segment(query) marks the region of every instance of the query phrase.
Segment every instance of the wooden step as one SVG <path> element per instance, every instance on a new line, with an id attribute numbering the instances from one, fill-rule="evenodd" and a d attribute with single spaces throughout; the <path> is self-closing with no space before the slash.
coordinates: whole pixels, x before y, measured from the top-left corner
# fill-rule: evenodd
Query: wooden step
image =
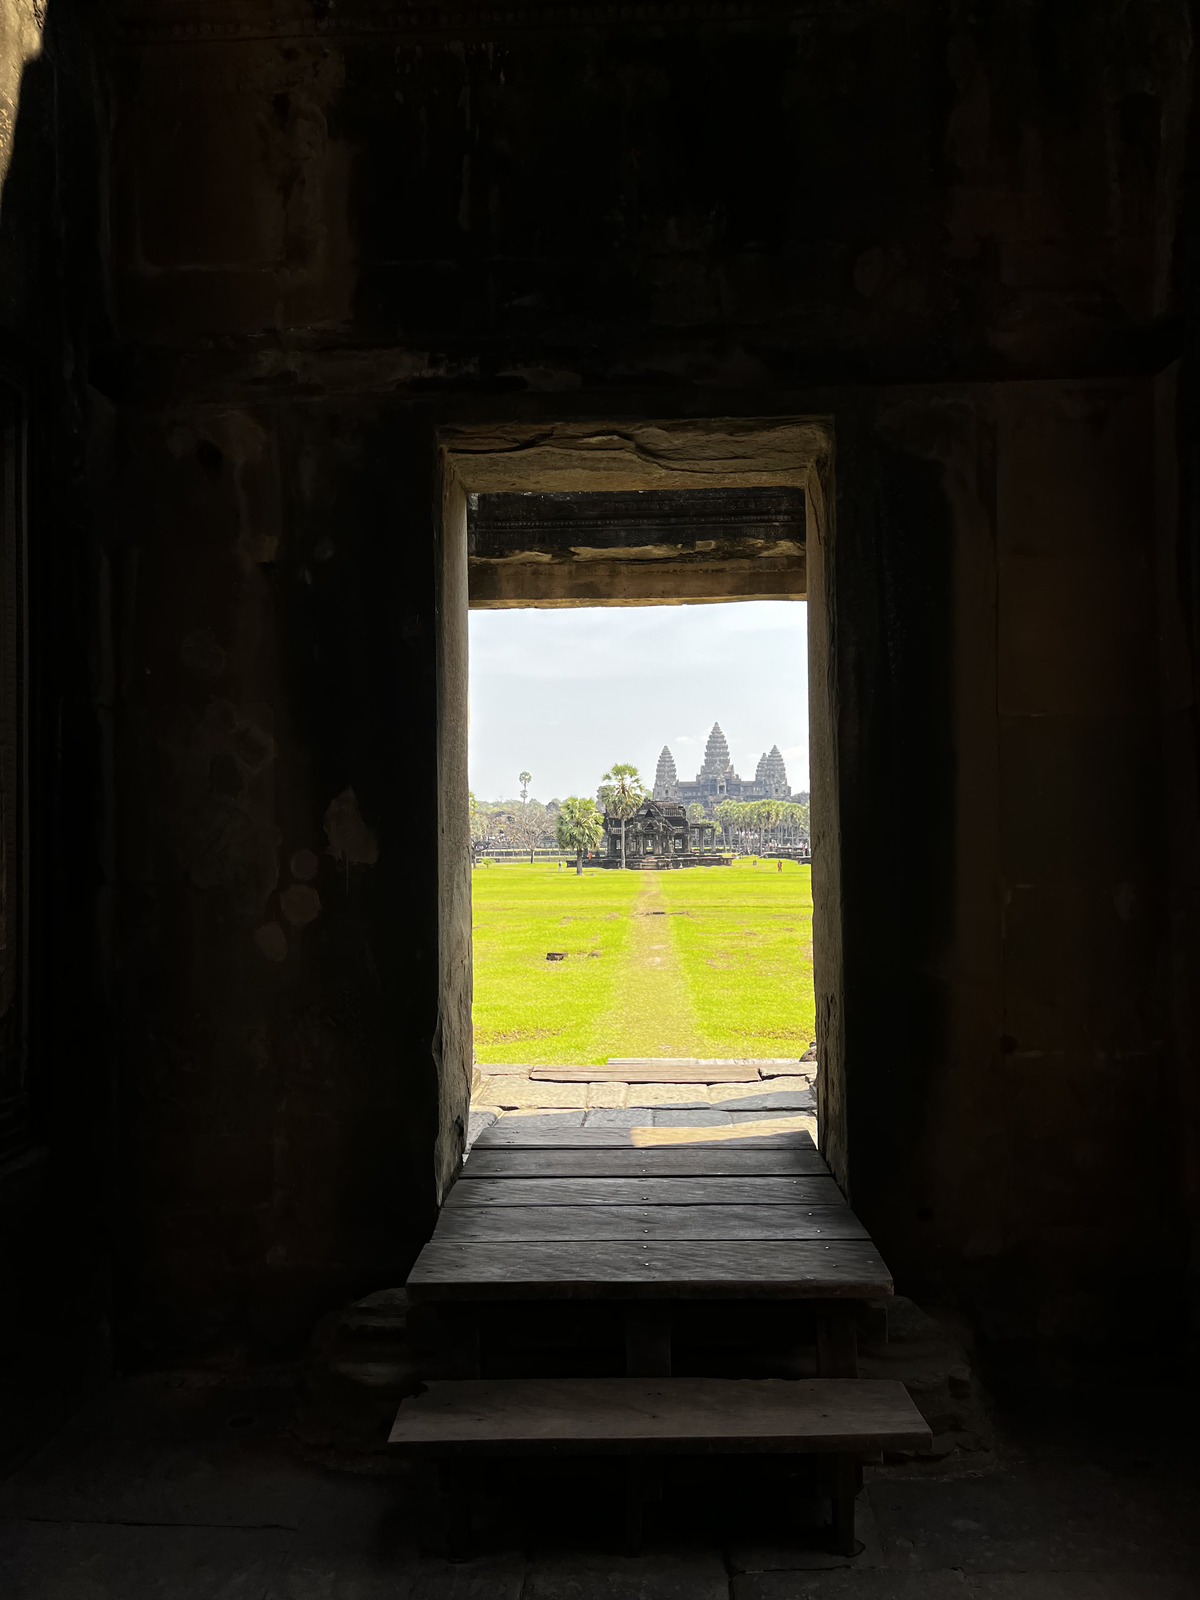
<path id="1" fill-rule="evenodd" d="M 744 1298 L 866 1300 L 890 1296 L 894 1289 L 887 1269 L 870 1239 L 755 1241 L 690 1240 L 594 1241 L 582 1249 L 577 1241 L 526 1243 L 441 1243 L 440 1234 L 423 1249 L 406 1283 L 412 1300 L 500 1300 L 550 1298 Z"/>
<path id="2" fill-rule="evenodd" d="M 883 1450 L 928 1448 L 932 1433 L 901 1383 L 888 1380 L 829 1379 L 781 1380 L 605 1378 L 433 1381 L 422 1393 L 401 1403 L 388 1443 L 405 1453 L 445 1460 L 480 1455 L 607 1454 L 630 1456 L 706 1453 L 793 1453 L 831 1455 L 837 1460 L 832 1492 L 835 1542 L 842 1554 L 853 1555 L 856 1463 Z M 452 1484 L 451 1537 L 460 1555 L 469 1533 L 468 1483 Z M 637 1472 L 631 1472 L 626 1498 L 628 1540 L 633 1548 L 640 1542 L 641 1497 Z"/>
<path id="3" fill-rule="evenodd" d="M 666 1379 L 618 1378 L 570 1379 L 474 1379 L 430 1382 L 422 1393 L 401 1402 L 388 1442 L 409 1449 L 519 1451 L 532 1446 L 591 1453 L 637 1449 L 674 1453 L 704 1450 L 871 1454 L 890 1449 L 917 1450 L 931 1444 L 931 1431 L 900 1381 L 843 1379 L 732 1379 L 679 1377 Z"/>

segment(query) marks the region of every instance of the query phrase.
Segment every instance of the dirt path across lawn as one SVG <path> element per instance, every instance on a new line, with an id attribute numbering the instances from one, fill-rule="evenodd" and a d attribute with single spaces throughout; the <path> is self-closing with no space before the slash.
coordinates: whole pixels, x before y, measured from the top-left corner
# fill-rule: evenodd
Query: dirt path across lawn
<path id="1" fill-rule="evenodd" d="M 633 930 L 614 992 L 624 1025 L 619 1029 L 622 1047 L 610 1053 L 656 1057 L 674 1057 L 705 1054 L 704 1044 L 689 998 L 685 976 L 675 950 L 670 927 L 671 916 L 657 872 L 644 871 L 632 912 Z"/>

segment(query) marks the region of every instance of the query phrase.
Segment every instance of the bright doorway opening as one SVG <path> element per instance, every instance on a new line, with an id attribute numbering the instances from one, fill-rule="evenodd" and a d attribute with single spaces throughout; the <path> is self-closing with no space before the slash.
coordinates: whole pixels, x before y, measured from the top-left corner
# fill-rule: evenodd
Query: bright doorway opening
<path id="1" fill-rule="evenodd" d="M 806 604 L 796 600 L 756 600 L 699 605 L 476 610 L 470 616 L 470 763 L 472 856 L 473 1029 L 481 1089 L 511 1068 L 575 1067 L 581 1080 L 629 1062 L 677 1061 L 697 1064 L 760 1061 L 791 1077 L 815 1041 L 810 838 Z"/>

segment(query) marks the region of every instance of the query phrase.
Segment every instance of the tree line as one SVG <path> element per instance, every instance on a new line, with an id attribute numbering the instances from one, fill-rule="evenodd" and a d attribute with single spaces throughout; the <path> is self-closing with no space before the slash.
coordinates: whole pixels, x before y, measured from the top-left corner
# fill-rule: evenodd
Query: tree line
<path id="1" fill-rule="evenodd" d="M 473 792 L 469 794 L 470 835 L 473 847 L 515 849 L 529 852 L 532 865 L 535 851 L 554 840 L 557 820 L 563 803 L 556 798 L 545 804 L 528 797 L 527 788 L 530 775 L 522 772 L 523 794 L 518 801 L 479 802 Z"/>
<path id="2" fill-rule="evenodd" d="M 721 828 L 730 847 L 745 852 L 809 843 L 809 804 L 779 799 L 768 799 L 746 802 L 727 800 L 717 805 L 714 811 L 714 818 Z"/>
<path id="3" fill-rule="evenodd" d="M 615 763 L 604 773 L 595 799 L 570 795 L 564 800 L 554 799 L 544 805 L 528 796 L 531 773 L 520 772 L 520 800 L 480 803 L 472 792 L 468 798 L 472 846 L 528 850 L 532 866 L 536 851 L 551 839 L 563 850 L 576 855 L 576 872 L 582 874 L 584 857 L 603 840 L 605 813 L 621 822 L 620 861 L 625 866 L 625 824 L 651 795 L 633 764 Z M 809 805 L 775 798 L 757 801 L 723 800 L 712 813 L 729 848 L 747 853 L 809 842 Z M 694 801 L 686 810 L 690 821 L 708 820 L 704 807 Z"/>

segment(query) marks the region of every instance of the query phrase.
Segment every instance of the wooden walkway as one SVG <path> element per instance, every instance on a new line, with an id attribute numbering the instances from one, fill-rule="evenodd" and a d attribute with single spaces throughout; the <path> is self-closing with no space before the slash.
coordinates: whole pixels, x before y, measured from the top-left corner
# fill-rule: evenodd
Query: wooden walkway
<path id="1" fill-rule="evenodd" d="M 470 1478 L 448 1490 L 441 1473 L 481 1456 L 538 1452 L 626 1455 L 626 1541 L 636 1550 L 650 1479 L 641 1458 L 648 1454 L 763 1450 L 828 1455 L 833 1547 L 854 1556 L 854 1502 L 862 1461 L 881 1449 L 928 1445 L 930 1432 L 900 1383 L 857 1380 L 857 1327 L 861 1303 L 892 1294 L 892 1279 L 864 1228 L 847 1204 L 800 1119 L 763 1116 L 755 1105 L 738 1118 L 695 1106 L 588 1116 L 504 1117 L 480 1135 L 407 1282 L 416 1322 L 433 1323 L 438 1369 L 419 1396 L 402 1404 L 391 1436 L 394 1447 L 432 1455 L 452 1551 L 469 1544 Z M 588 1363 L 622 1363 L 625 1377 L 598 1376 Z M 816 1378 L 796 1378 L 795 1363 L 811 1362 Z"/>
<path id="2" fill-rule="evenodd" d="M 652 1302 L 724 1299 L 806 1300 L 815 1303 L 819 1375 L 855 1376 L 855 1303 L 891 1295 L 891 1277 L 861 1223 L 846 1204 L 808 1134 L 757 1121 L 726 1127 L 538 1127 L 533 1119 L 506 1119 L 482 1133 L 443 1208 L 434 1235 L 415 1265 L 407 1284 L 413 1301 L 468 1306 L 473 1303 L 578 1298 Z M 659 1332 L 657 1372 L 669 1372 L 669 1332 Z M 643 1338 L 643 1356 L 631 1355 L 630 1370 L 646 1376 Z"/>

